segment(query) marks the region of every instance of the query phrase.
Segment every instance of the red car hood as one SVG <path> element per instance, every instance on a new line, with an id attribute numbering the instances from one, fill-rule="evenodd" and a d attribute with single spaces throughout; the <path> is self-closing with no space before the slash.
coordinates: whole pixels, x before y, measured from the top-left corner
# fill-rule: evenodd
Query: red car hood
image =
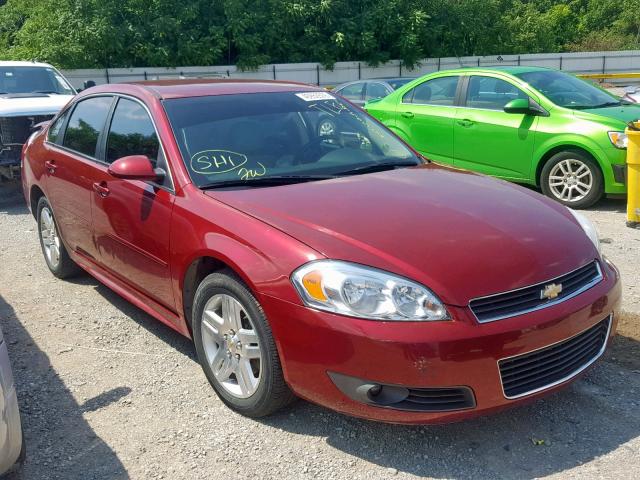
<path id="1" fill-rule="evenodd" d="M 274 187 L 206 192 L 212 197 L 259 219 L 283 231 L 328 257 L 372 266 L 409 277 L 431 288 L 445 303 L 463 306 L 475 297 L 506 291 L 550 279 L 573 270 L 593 260 L 597 255 L 596 249 L 566 208 L 528 189 L 479 175 L 434 165 L 416 167 L 330 180 Z"/>

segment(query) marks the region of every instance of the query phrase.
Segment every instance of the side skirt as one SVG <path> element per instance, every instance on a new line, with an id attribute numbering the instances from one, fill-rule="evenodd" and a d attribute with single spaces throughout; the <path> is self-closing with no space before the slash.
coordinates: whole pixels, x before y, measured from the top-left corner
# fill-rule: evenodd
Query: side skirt
<path id="1" fill-rule="evenodd" d="M 185 336 L 191 338 L 190 333 L 183 320 L 173 312 L 160 304 L 114 276 L 85 256 L 76 251 L 72 255 L 77 264 L 100 282 L 137 307 L 161 322 Z"/>

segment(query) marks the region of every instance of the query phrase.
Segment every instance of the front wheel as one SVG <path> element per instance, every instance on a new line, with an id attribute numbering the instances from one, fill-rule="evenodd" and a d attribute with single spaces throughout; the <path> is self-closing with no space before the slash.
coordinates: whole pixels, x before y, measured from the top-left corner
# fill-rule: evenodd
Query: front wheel
<path id="1" fill-rule="evenodd" d="M 577 151 L 564 151 L 552 156 L 542 169 L 540 181 L 543 193 L 548 196 L 571 208 L 581 209 L 589 207 L 597 202 L 604 195 L 604 183 L 602 173 L 594 160 L 585 154 Z"/>
<path id="2" fill-rule="evenodd" d="M 198 359 L 210 383 L 222 401 L 231 408 L 244 415 L 256 418 L 268 415 L 290 403 L 294 398 L 284 379 L 276 346 L 266 316 L 256 299 L 242 282 L 230 270 L 206 276 L 196 291 L 193 312 L 193 335 Z"/>

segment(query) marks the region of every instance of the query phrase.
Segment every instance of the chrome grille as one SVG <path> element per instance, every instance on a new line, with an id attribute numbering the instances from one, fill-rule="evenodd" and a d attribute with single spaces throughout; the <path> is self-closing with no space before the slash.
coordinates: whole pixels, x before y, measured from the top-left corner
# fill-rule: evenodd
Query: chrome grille
<path id="1" fill-rule="evenodd" d="M 474 299 L 468 304 L 480 323 L 503 319 L 547 307 L 578 295 L 599 282 L 602 278 L 601 268 L 596 260 L 589 264 L 571 272 L 556 278 L 530 286 L 507 292 Z M 562 290 L 553 298 L 545 298 L 542 294 L 546 287 L 553 285 L 562 285 Z"/>
<path id="2" fill-rule="evenodd" d="M 512 399 L 531 394 L 552 387 L 570 379 L 585 369 L 601 356 L 605 348 L 611 324 L 611 317 L 609 317 L 583 332 L 569 339 L 535 351 L 498 361 L 502 385 L 505 397 Z"/>

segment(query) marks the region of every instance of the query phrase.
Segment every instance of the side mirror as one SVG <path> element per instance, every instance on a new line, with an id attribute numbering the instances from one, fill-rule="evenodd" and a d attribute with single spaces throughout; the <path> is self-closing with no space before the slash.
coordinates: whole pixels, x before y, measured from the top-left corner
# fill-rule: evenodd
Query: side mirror
<path id="1" fill-rule="evenodd" d="M 505 113 L 514 114 L 534 115 L 543 116 L 549 116 L 548 112 L 534 101 L 531 99 L 525 99 L 519 98 L 511 101 L 506 104 L 503 109 Z"/>
<path id="2" fill-rule="evenodd" d="M 152 181 L 157 182 L 162 180 L 164 176 L 164 172 L 160 169 L 154 169 L 152 164 L 148 157 L 144 155 L 133 155 L 120 158 L 114 161 L 108 168 L 108 173 L 114 177 L 122 179 L 129 179 L 145 181 Z"/>
<path id="3" fill-rule="evenodd" d="M 88 80 L 84 82 L 83 86 L 83 90 L 85 90 L 92 87 L 96 86 L 96 85 L 95 81 L 91 80 Z"/>

